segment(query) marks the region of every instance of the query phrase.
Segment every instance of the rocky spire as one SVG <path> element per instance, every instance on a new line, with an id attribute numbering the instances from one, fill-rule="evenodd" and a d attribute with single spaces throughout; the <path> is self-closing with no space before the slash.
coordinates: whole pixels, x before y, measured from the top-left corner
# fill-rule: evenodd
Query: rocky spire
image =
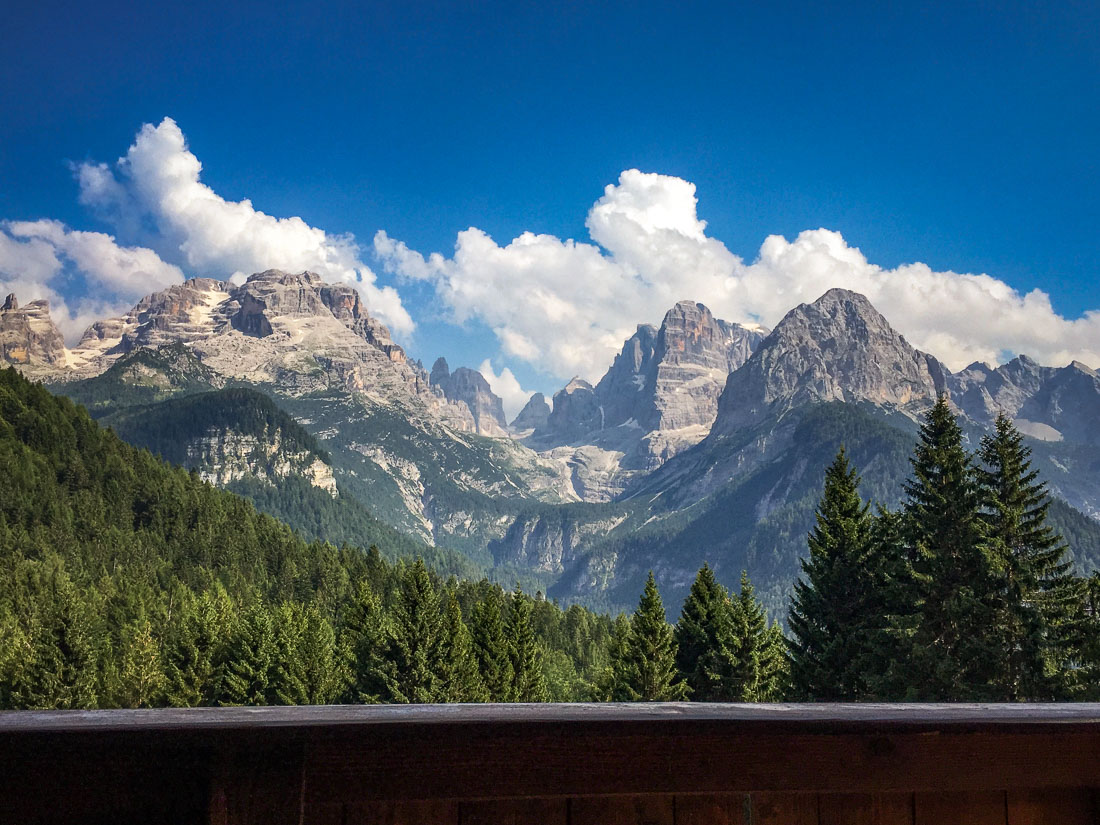
<path id="1" fill-rule="evenodd" d="M 521 432 L 534 430 L 545 425 L 551 411 L 550 406 L 541 392 L 536 392 L 530 399 L 512 422 L 511 427 L 514 431 Z"/>
<path id="2" fill-rule="evenodd" d="M 15 294 L 13 292 L 7 296 L 4 304 L 2 308 L 5 311 L 9 311 L 18 309 L 18 303 Z"/>

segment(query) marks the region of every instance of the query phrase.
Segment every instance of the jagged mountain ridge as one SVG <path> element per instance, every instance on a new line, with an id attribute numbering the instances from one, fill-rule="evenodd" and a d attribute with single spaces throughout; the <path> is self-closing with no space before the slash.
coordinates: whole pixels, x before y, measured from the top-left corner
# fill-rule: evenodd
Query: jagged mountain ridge
<path id="1" fill-rule="evenodd" d="M 553 410 L 523 441 L 529 446 L 568 463 L 573 469 L 574 483 L 582 500 L 607 501 L 621 494 L 635 478 L 655 469 L 677 453 L 704 439 L 714 420 L 719 395 L 728 375 L 744 363 L 768 331 L 764 328 L 745 326 L 716 319 L 704 304 L 682 300 L 666 313 L 659 329 L 643 323 L 625 344 L 602 379 L 594 386 L 576 377 L 554 396 Z"/>
<path id="2" fill-rule="evenodd" d="M 368 314 L 351 287 L 325 285 L 315 276 L 260 273 L 240 287 L 213 281 L 192 281 L 143 300 L 124 319 L 96 324 L 83 343 L 52 365 L 43 360 L 20 368 L 69 381 L 100 369 L 95 400 L 106 411 L 130 393 L 151 400 L 233 384 L 267 392 L 324 444 L 340 490 L 407 534 L 437 545 L 459 548 L 478 563 L 539 572 L 553 593 L 567 599 L 614 599 L 637 588 L 631 578 L 648 562 L 672 581 L 687 577 L 701 562 L 700 536 L 733 517 L 749 520 L 732 531 L 738 546 L 717 542 L 714 563 L 735 577 L 738 563 L 760 571 L 776 594 L 790 581 L 823 468 L 798 439 L 812 439 L 825 452 L 837 446 L 815 430 L 814 408 L 829 404 L 902 437 L 890 450 L 869 454 L 870 475 L 890 479 L 905 471 L 897 443 L 910 443 L 915 419 L 939 392 L 947 391 L 970 421 L 975 440 L 998 409 L 1049 441 L 1035 443 L 1037 462 L 1055 492 L 1084 512 L 1100 515 L 1100 449 L 1090 422 L 1100 390 L 1095 372 L 1082 364 L 1050 369 L 1021 358 L 995 369 L 976 364 L 954 376 L 933 358 L 912 348 L 861 295 L 838 289 L 793 310 L 769 333 L 720 322 L 701 303 L 681 302 L 667 314 L 661 328 L 641 325 L 596 387 L 576 379 L 555 397 L 554 409 L 535 397 L 512 424 L 520 441 L 505 437 L 494 399 L 477 380 L 451 394 L 403 352 Z M 472 388 L 474 405 L 493 422 L 491 439 L 461 394 Z M 691 434 L 666 450 L 653 434 Z M 770 540 L 771 568 L 760 567 L 762 547 Z M 654 536 L 663 537 L 659 556 L 650 551 Z M 179 362 L 158 372 L 155 359 Z"/>

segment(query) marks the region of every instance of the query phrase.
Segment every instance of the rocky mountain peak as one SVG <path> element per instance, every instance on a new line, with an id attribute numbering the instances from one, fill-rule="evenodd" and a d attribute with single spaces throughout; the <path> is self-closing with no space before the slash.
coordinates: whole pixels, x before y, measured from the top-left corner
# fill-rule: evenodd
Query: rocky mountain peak
<path id="1" fill-rule="evenodd" d="M 721 396 L 715 432 L 724 433 L 752 424 L 772 413 L 803 403 L 819 401 L 866 401 L 914 414 L 935 400 L 938 394 L 947 390 L 947 371 L 935 358 L 915 350 L 861 294 L 843 289 L 831 289 L 813 303 L 800 305 L 787 314 L 742 367 L 731 373 Z"/>
<path id="2" fill-rule="evenodd" d="M 504 435 L 507 426 L 502 400 L 491 391 L 491 387 L 480 372 L 466 367 L 458 367 L 452 373 L 445 359 L 441 357 L 436 360 L 430 375 L 431 385 L 442 390 L 447 400 L 465 404 L 472 414 L 477 432 L 484 435 Z"/>
<path id="3" fill-rule="evenodd" d="M 520 412 L 512 422 L 511 427 L 515 432 L 529 432 L 545 425 L 552 411 L 542 392 L 536 392 L 531 397 Z"/>
<path id="4" fill-rule="evenodd" d="M 433 385 L 442 386 L 449 379 L 451 374 L 448 363 L 444 357 L 439 357 L 434 363 L 430 375 L 430 380 Z"/>
<path id="5" fill-rule="evenodd" d="M 15 295 L 10 293 L 0 309 L 0 361 L 31 369 L 42 368 L 63 367 L 67 361 L 63 336 L 51 319 L 48 301 L 43 299 L 32 301 L 20 307 Z"/>

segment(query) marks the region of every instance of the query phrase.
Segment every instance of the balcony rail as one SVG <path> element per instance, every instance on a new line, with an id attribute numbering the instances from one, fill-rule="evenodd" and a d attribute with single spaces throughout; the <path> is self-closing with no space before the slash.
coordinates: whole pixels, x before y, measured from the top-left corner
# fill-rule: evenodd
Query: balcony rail
<path id="1" fill-rule="evenodd" d="M 926 705 L 816 704 L 760 705 L 673 703 L 659 704 L 352 706 L 21 712 L 0 712 L 0 823 L 215 823 L 219 825 L 367 825 L 373 823 L 596 825 L 838 824 L 977 825 L 1081 825 L 1100 822 L 1100 705 Z"/>

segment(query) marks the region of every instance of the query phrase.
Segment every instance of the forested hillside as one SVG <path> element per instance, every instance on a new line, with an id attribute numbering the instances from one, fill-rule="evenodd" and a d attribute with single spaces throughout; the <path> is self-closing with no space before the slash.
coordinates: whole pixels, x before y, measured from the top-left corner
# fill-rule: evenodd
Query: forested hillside
<path id="1" fill-rule="evenodd" d="M 7 474 L 0 488 L 0 704 L 7 707 L 67 707 L 314 702 L 401 697 L 399 690 L 381 678 L 393 640 L 380 623 L 401 605 L 401 595 L 412 581 L 428 599 L 461 606 L 461 615 L 446 628 L 450 645 L 463 636 L 461 616 L 471 616 L 478 606 L 500 624 L 500 655 L 508 656 L 510 632 L 541 654 L 528 656 L 528 666 L 537 666 L 547 697 L 566 699 L 585 695 L 603 663 L 611 623 L 576 606 L 565 612 L 545 600 L 505 592 L 488 582 L 442 580 L 423 566 L 385 560 L 383 553 L 308 541 L 237 495 L 224 492 L 101 429 L 81 408 L 8 370 L 0 373 L 0 464 Z"/>

